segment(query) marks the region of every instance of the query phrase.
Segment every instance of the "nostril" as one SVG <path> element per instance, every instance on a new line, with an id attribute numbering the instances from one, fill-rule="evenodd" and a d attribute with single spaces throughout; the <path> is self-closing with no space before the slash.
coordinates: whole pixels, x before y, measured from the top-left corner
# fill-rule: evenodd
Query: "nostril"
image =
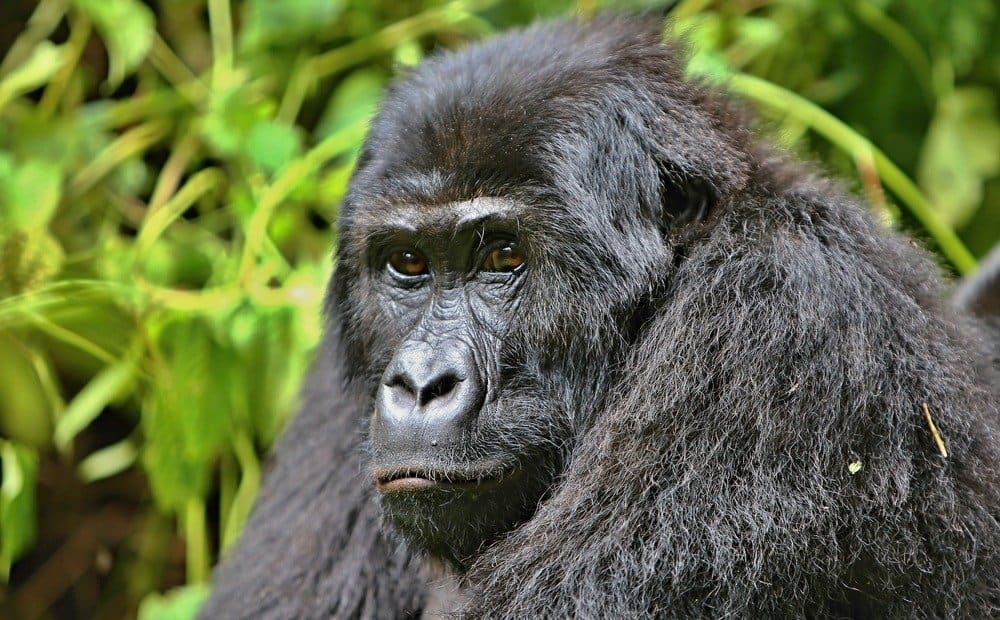
<path id="1" fill-rule="evenodd" d="M 385 386 L 394 389 L 398 388 L 400 390 L 411 396 L 416 396 L 416 390 L 413 385 L 413 382 L 409 380 L 403 373 L 397 374 L 384 383 Z"/>
<path id="2" fill-rule="evenodd" d="M 457 385 L 461 380 L 455 374 L 447 373 L 435 379 L 421 390 L 419 396 L 419 405 L 423 406 L 434 400 L 445 396 L 452 392 Z"/>

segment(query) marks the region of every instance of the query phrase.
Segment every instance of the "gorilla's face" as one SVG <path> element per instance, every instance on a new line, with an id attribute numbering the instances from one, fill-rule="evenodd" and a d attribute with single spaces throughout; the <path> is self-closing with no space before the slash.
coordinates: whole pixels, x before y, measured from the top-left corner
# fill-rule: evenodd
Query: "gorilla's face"
<path id="1" fill-rule="evenodd" d="M 667 247 L 653 224 L 626 234 L 602 218 L 598 205 L 582 216 L 552 196 L 545 205 L 529 197 L 485 197 L 433 203 L 383 202 L 355 195 L 342 216 L 342 242 L 338 276 L 349 351 L 356 357 L 370 400 L 369 442 L 371 475 L 386 517 L 410 542 L 461 568 L 495 537 L 529 519 L 563 470 L 568 455 L 613 387 L 622 356 L 644 319 L 645 302 L 656 288 L 655 263 L 669 264 Z"/>
<path id="2" fill-rule="evenodd" d="M 607 360 L 597 361 L 586 337 L 575 337 L 550 304 L 559 293 L 559 286 L 540 287 L 548 271 L 561 269 L 534 240 L 529 210 L 516 200 L 480 198 L 435 205 L 382 206 L 357 216 L 344 231 L 345 244 L 356 250 L 363 266 L 348 294 L 359 325 L 368 325 L 362 349 L 374 381 L 369 436 L 371 475 L 387 517 L 406 538 L 434 554 L 460 566 L 483 544 L 529 517 L 561 470 L 569 439 L 599 398 L 600 386 L 606 385 Z M 588 308 L 570 308 L 567 315 L 587 315 Z M 548 321 L 540 320 L 539 311 L 548 312 Z M 586 386 L 568 391 L 564 386 Z"/>

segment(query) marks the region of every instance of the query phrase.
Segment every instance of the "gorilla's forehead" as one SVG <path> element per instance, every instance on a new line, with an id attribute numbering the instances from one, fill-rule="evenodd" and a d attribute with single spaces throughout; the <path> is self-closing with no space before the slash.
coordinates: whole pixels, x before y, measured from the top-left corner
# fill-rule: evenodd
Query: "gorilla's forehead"
<path id="1" fill-rule="evenodd" d="M 481 195 L 506 195 L 510 187 L 551 186 L 554 178 L 567 178 L 567 166 L 588 156 L 588 150 L 615 150 L 601 143 L 622 139 L 624 125 L 644 122 L 622 118 L 628 101 L 634 110 L 638 101 L 652 101 L 652 94 L 641 92 L 642 76 L 654 69 L 667 74 L 674 63 L 671 49 L 659 44 L 659 30 L 654 27 L 644 33 L 606 28 L 582 29 L 567 23 L 541 24 L 528 31 L 503 36 L 430 60 L 394 84 L 388 93 L 373 124 L 356 179 L 357 189 L 403 194 L 415 201 L 442 203 Z M 649 116 L 657 113 L 648 105 Z"/>

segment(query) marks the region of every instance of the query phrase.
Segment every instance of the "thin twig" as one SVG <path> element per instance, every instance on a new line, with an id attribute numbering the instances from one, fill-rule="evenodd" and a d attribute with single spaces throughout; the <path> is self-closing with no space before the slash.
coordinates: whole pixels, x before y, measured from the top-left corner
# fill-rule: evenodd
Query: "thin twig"
<path id="1" fill-rule="evenodd" d="M 932 416 L 927 403 L 923 401 L 922 406 L 924 415 L 939 452 L 941 456 L 947 458 L 948 454 L 945 444 L 932 418 Z"/>

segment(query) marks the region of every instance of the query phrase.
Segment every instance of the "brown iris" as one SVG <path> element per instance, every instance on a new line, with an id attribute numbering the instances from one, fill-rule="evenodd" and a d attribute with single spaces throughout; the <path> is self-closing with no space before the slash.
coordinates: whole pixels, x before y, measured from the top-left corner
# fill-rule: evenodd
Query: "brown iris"
<path id="1" fill-rule="evenodd" d="M 410 249 L 395 252 L 389 256 L 388 263 L 390 268 L 399 274 L 405 276 L 419 276 L 427 273 L 427 263 L 425 258 L 417 251 Z"/>
<path id="2" fill-rule="evenodd" d="M 513 242 L 509 242 L 491 251 L 487 256 L 482 266 L 482 270 L 492 272 L 512 272 L 524 263 L 524 256 Z"/>

